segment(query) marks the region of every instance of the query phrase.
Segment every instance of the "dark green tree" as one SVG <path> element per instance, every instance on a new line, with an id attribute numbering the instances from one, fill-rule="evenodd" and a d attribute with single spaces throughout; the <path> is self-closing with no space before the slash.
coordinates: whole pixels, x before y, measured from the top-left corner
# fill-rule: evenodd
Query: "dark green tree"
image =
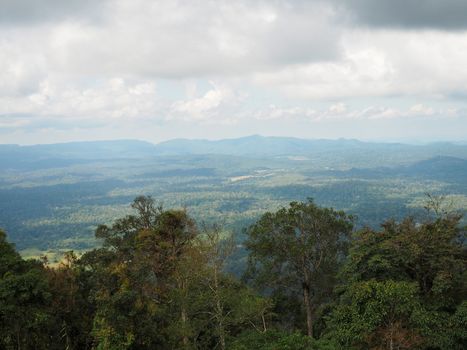
<path id="1" fill-rule="evenodd" d="M 28 261 L 23 260 L 15 250 L 13 245 L 7 242 L 5 233 L 0 229 L 0 348 L 7 349 L 52 349 L 53 343 L 50 339 L 50 320 L 49 305 L 51 296 L 47 280 L 46 272 L 41 262 L 32 260 Z"/>
<path id="2" fill-rule="evenodd" d="M 50 311 L 53 317 L 53 321 L 54 325 L 53 330 L 57 349 L 80 350 L 92 349 L 93 341 L 91 334 L 93 319 L 96 307 L 94 303 L 90 302 L 90 292 L 93 287 L 91 274 L 80 265 L 79 260 L 73 252 L 67 252 L 62 259 L 58 266 L 49 266 L 47 269 L 47 276 L 51 292 Z"/>
<path id="3" fill-rule="evenodd" d="M 225 273 L 227 262 L 237 248 L 232 235 L 223 232 L 220 226 L 215 225 L 204 230 L 203 240 L 199 246 L 206 260 L 203 277 L 201 282 L 205 289 L 205 297 L 207 302 L 204 310 L 210 317 L 210 321 L 214 330 L 213 334 L 217 339 L 216 344 L 221 350 L 225 350 L 227 345 L 227 339 L 244 329 L 253 329 L 257 332 L 265 332 L 267 328 L 267 320 L 273 303 L 267 298 L 259 296 L 251 289 L 242 284 L 232 276 Z"/>
<path id="4" fill-rule="evenodd" d="M 460 225 L 461 215 L 438 212 L 435 216 L 419 224 L 412 218 L 408 218 L 399 223 L 392 220 L 383 224 L 381 230 L 364 229 L 355 234 L 347 264 L 342 273 L 342 285 L 338 288 L 340 300 L 331 317 L 331 322 L 328 324 L 331 336 L 340 342 L 342 349 L 356 348 L 393 349 L 465 349 L 467 337 L 466 331 L 460 331 L 467 321 L 465 317 L 466 275 L 466 259 L 465 230 Z"/>
<path id="5" fill-rule="evenodd" d="M 165 330 L 172 317 L 164 313 L 169 300 L 171 289 L 175 288 L 175 282 L 172 277 L 177 269 L 177 265 L 190 246 L 196 234 L 196 225 L 184 210 L 164 210 L 154 205 L 154 201 L 149 197 L 137 197 L 132 206 L 136 211 L 136 215 L 131 215 L 119 220 L 111 226 L 100 225 L 95 235 L 103 240 L 103 248 L 87 253 L 82 259 L 82 263 L 89 270 L 93 270 L 97 278 L 93 295 L 97 308 L 95 316 L 93 333 L 100 349 L 143 349 L 156 347 L 168 342 Z"/>
<path id="6" fill-rule="evenodd" d="M 352 219 L 343 212 L 317 206 L 313 200 L 304 203 L 292 202 L 288 208 L 282 208 L 274 213 L 266 213 L 253 225 L 247 231 L 248 237 L 245 244 L 249 252 L 249 270 L 258 285 L 273 291 L 280 291 L 291 296 L 297 296 L 301 294 L 302 308 L 306 316 L 306 331 L 309 337 L 313 337 L 313 324 L 318 309 L 324 302 L 329 300 L 334 283 L 335 276 L 341 262 L 345 256 L 348 242 L 353 226 Z"/>

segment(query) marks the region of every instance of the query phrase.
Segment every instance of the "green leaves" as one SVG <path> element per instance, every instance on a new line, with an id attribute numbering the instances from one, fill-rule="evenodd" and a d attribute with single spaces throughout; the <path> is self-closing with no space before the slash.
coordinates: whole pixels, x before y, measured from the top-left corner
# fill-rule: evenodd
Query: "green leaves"
<path id="1" fill-rule="evenodd" d="M 248 238 L 245 244 L 249 252 L 249 272 L 255 281 L 263 289 L 270 288 L 274 291 L 280 290 L 290 295 L 303 294 L 303 309 L 306 313 L 308 334 L 312 335 L 312 323 L 315 317 L 313 312 L 320 304 L 329 299 L 339 265 L 346 252 L 348 239 L 353 227 L 352 219 L 343 212 L 334 210 L 330 208 L 320 208 L 310 200 L 306 203 L 292 202 L 288 208 L 282 208 L 274 213 L 266 213 L 253 225 L 248 229 Z"/>
<path id="2" fill-rule="evenodd" d="M 51 295 L 45 272 L 40 262 L 22 260 L 11 245 L 6 240 L 6 235 L 0 231 L 0 335 L 0 348 L 13 348 L 34 347 L 38 349 L 47 349 L 50 345 L 50 341 L 47 336 L 47 329 L 52 316 L 49 308 Z"/>
<path id="3" fill-rule="evenodd" d="M 355 233 L 347 264 L 341 272 L 340 299 L 328 320 L 327 337 L 337 339 L 343 349 L 353 348 L 389 348 L 410 349 L 414 348 L 461 349 L 460 343 L 467 341 L 465 334 L 459 333 L 459 318 L 455 318 L 459 305 L 466 296 L 465 279 L 465 248 L 460 237 L 465 234 L 458 226 L 460 217 L 447 215 L 420 223 L 409 217 L 400 223 L 389 221 L 383 224 L 380 231 L 365 229 Z"/>
<path id="4" fill-rule="evenodd" d="M 293 333 L 282 332 L 274 330 L 262 333 L 248 331 L 241 334 L 235 339 L 229 347 L 229 350 L 312 350 L 317 349 L 312 344 L 314 343 L 312 339 L 297 332 Z"/>
<path id="5" fill-rule="evenodd" d="M 110 226 L 100 225 L 95 234 L 103 239 L 104 247 L 88 252 L 79 259 L 71 251 L 57 267 L 44 266 L 44 262 L 23 260 L 0 230 L 0 348 L 5 349 L 144 349 L 301 350 L 388 349 L 464 350 L 467 342 L 466 262 L 465 230 L 459 227 L 460 216 L 442 215 L 420 223 L 411 218 L 383 223 L 380 230 L 364 229 L 354 234 L 351 241 L 352 218 L 342 212 L 316 206 L 311 200 L 305 203 L 294 202 L 274 213 L 266 213 L 248 230 L 249 278 L 263 291 L 262 295 L 225 272 L 226 262 L 235 255 L 236 241 L 215 225 L 199 235 L 197 225 L 184 210 L 163 210 L 149 197 L 137 197 L 133 206 L 137 214 L 120 219 Z"/>

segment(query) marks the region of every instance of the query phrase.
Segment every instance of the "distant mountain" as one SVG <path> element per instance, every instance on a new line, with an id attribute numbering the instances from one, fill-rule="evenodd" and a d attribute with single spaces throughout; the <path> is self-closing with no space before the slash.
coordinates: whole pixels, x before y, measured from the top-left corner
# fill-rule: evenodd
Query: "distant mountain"
<path id="1" fill-rule="evenodd" d="M 392 167 L 360 168 L 355 168 L 345 171 L 329 171 L 323 172 L 323 174 L 343 177 L 368 178 L 403 177 L 415 177 L 421 179 L 429 179 L 450 182 L 467 183 L 467 159 L 447 156 L 437 156 L 432 158 L 416 162 L 412 164 L 408 165 Z"/>
<path id="2" fill-rule="evenodd" d="M 138 158 L 154 155 L 155 151 L 155 146 L 148 142 L 133 140 L 119 140 L 115 141 L 70 142 L 70 143 L 49 144 L 25 146 L 13 145 L 0 145 L 0 169 L 16 169 L 29 170 L 56 167 L 62 167 L 77 163 L 88 162 L 94 160 L 105 159 Z"/>
<path id="3" fill-rule="evenodd" d="M 250 155 L 269 156 L 292 155 L 301 155 L 308 154 L 312 151 L 321 150 L 335 150 L 337 149 L 361 147 L 367 143 L 356 140 L 341 139 L 337 140 L 329 140 L 321 139 L 313 140 L 288 137 L 265 137 L 257 135 L 232 139 L 225 139 L 212 141 L 208 140 L 175 139 L 160 143 L 156 145 L 157 154 L 163 155 L 211 154 L 240 155 L 248 156 Z"/>
<path id="4" fill-rule="evenodd" d="M 25 146 L 25 148 L 33 148 L 40 152 L 46 153 L 50 155 L 63 156 L 78 158 L 103 158 L 110 157 L 114 158 L 129 157 L 138 157 L 146 155 L 153 155 L 155 148 L 154 144 L 148 142 L 136 140 L 117 140 L 113 141 L 101 141 L 79 142 L 75 142 L 55 144 L 50 144 L 31 146 Z"/>
<path id="5" fill-rule="evenodd" d="M 99 160 L 108 160 L 173 156 L 212 155 L 248 157 L 252 158 L 285 157 L 298 160 L 309 160 L 322 163 L 323 159 L 333 168 L 336 164 L 342 169 L 353 166 L 360 168 L 408 164 L 437 156 L 449 156 L 463 158 L 467 158 L 467 146 L 463 145 L 447 143 L 436 143 L 424 145 L 412 145 L 397 143 L 382 143 L 364 142 L 352 139 L 339 139 L 335 140 L 317 139 L 303 139 L 288 137 L 265 137 L 256 135 L 246 137 L 211 141 L 207 140 L 176 139 L 155 144 L 134 140 L 79 142 L 27 146 L 9 145 L 0 145 L 0 169 L 16 169 L 29 170 L 68 166 L 74 164 L 83 163 Z"/>
<path id="6" fill-rule="evenodd" d="M 367 156 L 372 157 L 385 156 L 401 158 L 405 155 L 414 156 L 419 159 L 427 158 L 439 155 L 445 155 L 461 157 L 467 157 L 467 145 L 448 143 L 434 143 L 423 145 L 414 145 L 398 143 L 387 143 L 365 142 L 353 139 L 339 139 L 335 140 L 323 139 L 304 139 L 288 137 L 267 137 L 256 135 L 232 139 L 210 140 L 173 139 L 154 145 L 157 155 L 175 155 L 214 154 L 244 156 L 279 156 L 325 154 L 344 154 L 352 157 Z M 407 159 L 409 164 L 412 159 Z"/>
<path id="7" fill-rule="evenodd" d="M 439 156 L 415 163 L 400 170 L 408 176 L 415 176 L 425 178 L 436 179 L 442 181 L 460 181 L 467 184 L 467 159 L 458 158 L 456 157 Z"/>

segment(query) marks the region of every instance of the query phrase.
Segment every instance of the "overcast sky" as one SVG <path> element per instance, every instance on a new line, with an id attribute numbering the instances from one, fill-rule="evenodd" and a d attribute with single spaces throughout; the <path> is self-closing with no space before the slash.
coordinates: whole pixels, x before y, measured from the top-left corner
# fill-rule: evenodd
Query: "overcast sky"
<path id="1" fill-rule="evenodd" d="M 312 138 L 355 138 L 367 140 L 414 141 L 467 140 L 467 0 L 185 0 L 0 0 L 0 143 L 50 143 L 67 141 L 132 138 L 157 142 L 178 137 L 217 139 L 255 134 Z"/>

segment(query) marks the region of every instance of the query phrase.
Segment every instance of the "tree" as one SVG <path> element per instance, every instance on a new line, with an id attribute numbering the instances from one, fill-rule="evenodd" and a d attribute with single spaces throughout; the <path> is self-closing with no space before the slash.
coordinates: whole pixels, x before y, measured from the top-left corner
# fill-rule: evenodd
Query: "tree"
<path id="1" fill-rule="evenodd" d="M 170 314 L 164 314 L 170 302 L 171 291 L 178 286 L 174 275 L 182 258 L 187 252 L 197 234 L 195 223 L 184 210 L 164 210 L 154 205 L 154 201 L 149 197 L 137 197 L 132 206 L 137 213 L 118 220 L 112 226 L 100 225 L 95 235 L 103 240 L 103 248 L 87 253 L 81 260 L 88 270 L 93 270 L 96 276 L 96 286 L 93 294 L 95 302 L 98 306 L 94 319 L 94 334 L 100 349 L 155 348 L 167 342 L 167 325 L 172 318 Z"/>
<path id="2" fill-rule="evenodd" d="M 257 283 L 273 290 L 281 290 L 292 295 L 302 293 L 302 304 L 306 317 L 306 330 L 309 337 L 313 337 L 313 323 L 318 306 L 328 298 L 334 284 L 334 276 L 345 254 L 349 237 L 353 227 L 352 218 L 348 216 L 342 211 L 336 211 L 331 208 L 320 208 L 311 199 L 304 203 L 292 202 L 288 208 L 282 208 L 274 213 L 266 213 L 253 225 L 247 231 L 248 237 L 245 244 L 249 252 L 250 275 L 255 279 Z"/>
<path id="3" fill-rule="evenodd" d="M 281 332 L 276 330 L 269 330 L 269 331 L 262 333 L 247 331 L 241 334 L 234 340 L 229 348 L 231 350 L 310 350 L 317 350 L 315 349 L 325 350 L 326 348 L 320 346 L 319 348 L 314 346 L 313 339 L 298 332 L 292 333 Z"/>
<path id="4" fill-rule="evenodd" d="M 52 344 L 49 335 L 50 316 L 48 308 L 50 301 L 50 292 L 43 263 L 33 260 L 26 261 L 21 258 L 12 245 L 6 241 L 6 234 L 0 230 L 0 349 L 25 349 L 29 348 L 40 349 L 50 349 Z"/>
<path id="5" fill-rule="evenodd" d="M 235 248 L 232 239 L 223 239 L 219 226 L 204 230 L 203 235 L 199 235 L 197 226 L 184 210 L 167 210 L 154 206 L 152 199 L 138 197 L 133 205 L 137 213 L 118 220 L 111 226 L 101 225 L 95 234 L 103 240 L 103 247 L 87 253 L 81 258 L 79 264 L 93 276 L 95 286 L 92 295 L 96 306 L 93 333 L 98 349 L 189 349 L 218 347 L 225 350 L 230 336 L 244 330 L 254 328 L 265 330 L 267 313 L 271 306 L 268 299 L 258 296 L 255 292 L 224 272 L 226 261 Z"/>
<path id="6" fill-rule="evenodd" d="M 409 217 L 399 223 L 392 220 L 386 221 L 378 231 L 366 228 L 356 233 L 353 239 L 348 260 L 342 271 L 342 283 L 337 289 L 340 296 L 338 304 L 331 315 L 328 329 L 331 337 L 337 338 L 343 349 L 353 348 L 400 349 L 422 348 L 427 349 L 464 349 L 467 341 L 467 334 L 461 330 L 465 324 L 466 265 L 465 229 L 460 226 L 461 215 L 438 210 L 435 216 L 420 223 Z"/>
<path id="7" fill-rule="evenodd" d="M 271 301 L 266 298 L 258 296 L 255 292 L 224 272 L 228 260 L 232 255 L 236 248 L 235 242 L 232 235 L 228 234 L 222 237 L 222 228 L 216 224 L 211 227 L 205 227 L 204 232 L 203 239 L 200 243 L 200 247 L 206 260 L 204 277 L 202 283 L 206 288 L 206 296 L 207 304 L 204 311 L 210 316 L 211 321 L 215 326 L 215 334 L 218 340 L 217 343 L 221 350 L 226 350 L 227 337 L 231 334 L 234 329 L 252 328 L 257 332 L 265 332 L 267 329 L 266 319 L 272 306 Z"/>
<path id="8" fill-rule="evenodd" d="M 373 279 L 368 281 L 353 283 L 343 296 L 340 304 L 333 312 L 333 322 L 328 326 L 333 330 L 331 337 L 338 341 L 343 349 L 386 349 L 390 350 L 399 349 L 410 349 L 417 348 L 422 342 L 418 325 L 426 314 L 418 298 L 418 290 L 416 284 L 407 282 L 402 282 L 390 280 L 386 281 L 377 281 Z"/>
<path id="9" fill-rule="evenodd" d="M 91 336 L 92 322 L 95 310 L 95 305 L 89 302 L 89 294 L 93 287 L 92 282 L 91 274 L 82 267 L 78 258 L 73 252 L 66 252 L 58 266 L 47 267 L 47 276 L 52 296 L 51 299 L 50 311 L 53 316 L 54 330 L 56 338 L 60 338 L 55 340 L 57 348 L 63 348 L 68 350 L 87 349 L 91 349 L 93 340 Z"/>

